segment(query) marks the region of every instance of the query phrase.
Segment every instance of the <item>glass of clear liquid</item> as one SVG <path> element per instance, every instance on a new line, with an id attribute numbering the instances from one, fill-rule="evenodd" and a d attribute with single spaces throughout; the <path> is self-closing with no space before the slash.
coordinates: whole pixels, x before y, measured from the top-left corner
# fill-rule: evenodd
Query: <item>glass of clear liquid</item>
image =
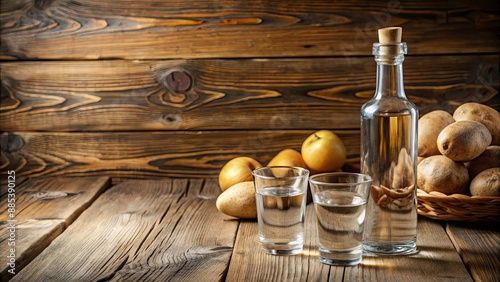
<path id="1" fill-rule="evenodd" d="M 274 255 L 294 255 L 302 252 L 304 239 L 304 226 L 308 183 L 309 171 L 305 168 L 286 166 L 271 166 L 257 169 L 252 172 L 256 195 L 257 213 L 258 217 L 259 239 L 263 250 L 268 253 Z"/>
<path id="2" fill-rule="evenodd" d="M 336 172 L 331 173 L 324 173 L 311 176 L 309 181 L 313 199 L 315 210 L 317 217 L 319 258 L 321 262 L 330 265 L 339 265 L 346 266 L 359 264 L 362 259 L 362 240 L 366 211 L 366 206 L 372 180 L 370 176 L 358 173 Z"/>

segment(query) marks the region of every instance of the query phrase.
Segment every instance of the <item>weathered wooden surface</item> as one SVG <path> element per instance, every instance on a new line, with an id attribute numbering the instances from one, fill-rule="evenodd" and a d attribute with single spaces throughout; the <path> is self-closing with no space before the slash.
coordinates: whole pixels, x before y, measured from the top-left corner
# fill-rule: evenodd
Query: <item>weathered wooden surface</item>
<path id="1" fill-rule="evenodd" d="M 359 129 L 359 111 L 362 105 L 374 95 L 376 64 L 372 56 L 363 58 L 358 57 L 256 60 L 195 60 L 147 61 L 31 62 L 10 62 L 1 63 L 2 102 L 0 107 L 1 129 L 5 131 L 118 131 L 251 129 L 320 129 L 324 128 Z M 451 56 L 439 56 L 407 57 L 405 63 L 405 89 L 408 96 L 419 108 L 422 114 L 435 109 L 442 109 L 451 112 L 460 104 L 469 101 L 480 102 L 500 109 L 499 83 L 500 79 L 499 55 L 457 55 Z M 179 93 L 173 92 L 167 81 L 168 73 L 183 69 L 191 78 L 186 90 Z"/>
<path id="2" fill-rule="evenodd" d="M 10 249 L 15 249 L 15 272 L 17 273 L 49 245 L 51 241 L 62 233 L 110 184 L 110 179 L 106 177 L 88 177 L 84 178 L 47 178 L 31 179 L 19 185 L 14 187 L 15 191 L 11 191 L 15 198 L 8 197 L 6 186 L 2 185 L 0 224 L 2 228 L 0 232 L 0 267 L 1 275 L 6 279 L 14 276 L 7 271 L 12 268 L 6 263 L 11 260 L 6 257 L 11 254 Z M 9 199 L 15 199 L 15 205 L 14 218 L 10 217 L 6 207 Z M 12 223 L 14 229 L 8 230 Z M 12 238 L 11 234 L 16 234 Z"/>
<path id="3" fill-rule="evenodd" d="M 375 78 L 375 62 L 370 58 L 357 58 L 249 60 L 128 61 L 62 62 L 2 63 L 2 103 L 0 107 L 1 129 L 11 132 L 2 134 L 2 162 L 6 169 L 19 168 L 18 175 L 34 176 L 71 174 L 81 175 L 85 173 L 130 177 L 167 176 L 194 177 L 215 176 L 226 161 L 237 155 L 251 155 L 266 163 L 280 149 L 290 148 L 300 149 L 300 144 L 313 130 L 331 129 L 339 133 L 348 147 L 349 163 L 357 164 L 359 155 L 359 108 L 373 95 Z M 409 57 L 405 71 L 407 95 L 418 105 L 422 114 L 435 109 L 444 109 L 450 112 L 465 101 L 477 101 L 496 108 L 500 108 L 498 55 L 478 56 Z M 193 79 L 192 88 L 182 93 L 174 93 L 167 88 L 165 76 L 171 71 L 180 68 L 189 72 Z"/>
<path id="4" fill-rule="evenodd" d="M 14 277 L 13 281 L 116 281 L 375 281 L 498 281 L 498 246 L 499 230 L 494 227 L 459 227 L 420 217 L 418 227 L 417 241 L 419 253 L 409 256 L 399 256 L 365 257 L 360 265 L 353 267 L 330 267 L 319 262 L 316 248 L 317 238 L 316 220 L 312 204 L 308 206 L 306 216 L 306 241 L 303 253 L 296 256 L 270 256 L 261 251 L 258 241 L 256 220 L 238 220 L 220 213 L 215 207 L 215 200 L 220 191 L 214 179 L 165 179 L 160 181 L 146 180 L 130 180 L 122 182 L 103 193 L 57 238 L 46 238 L 45 241 L 53 240 L 50 245 Z M 44 211 L 49 212 L 58 207 L 54 200 L 46 203 Z M 18 236 L 31 236 L 33 229 L 18 229 Z"/>
<path id="5" fill-rule="evenodd" d="M 121 183 L 107 191 L 43 252 L 15 277 L 11 281 L 43 281 L 47 279 L 54 281 L 99 281 L 103 280 L 120 281 L 169 281 L 184 279 L 188 281 L 218 281 L 223 277 L 230 257 L 238 222 L 222 220 L 224 216 L 217 211 L 214 203 L 218 186 L 213 182 L 205 183 L 201 180 L 191 180 L 179 180 L 147 181 L 130 181 Z"/>
<path id="6" fill-rule="evenodd" d="M 457 249 L 472 276 L 476 281 L 493 282 L 499 281 L 500 277 L 500 228 L 497 223 L 488 223 L 483 225 L 461 224 L 448 224 L 446 230 L 450 238 Z"/>
<path id="7" fill-rule="evenodd" d="M 175 187 L 181 186 L 185 192 L 182 198 L 173 199 L 172 203 L 163 201 L 161 203 L 169 205 L 161 220 L 158 220 L 153 230 L 149 233 L 142 246 L 113 277 L 110 281 L 139 281 L 143 280 L 158 281 L 223 281 L 227 269 L 227 265 L 232 253 L 235 236 L 239 221 L 233 220 L 224 220 L 224 216 L 216 210 L 214 203 L 220 189 L 215 181 L 192 180 L 188 181 L 173 181 L 171 185 Z M 165 181 L 160 181 L 158 185 L 166 186 Z M 140 185 L 145 182 L 139 182 Z"/>
<path id="8" fill-rule="evenodd" d="M 306 215 L 306 225 L 304 237 L 304 250 L 300 255 L 292 256 L 271 256 L 261 251 L 258 236 L 258 227 L 255 220 L 242 220 L 239 227 L 233 253 L 227 274 L 226 281 L 328 281 L 329 277 L 334 281 L 342 281 L 343 268 L 331 268 L 319 262 L 317 247 L 317 237 L 316 218 L 314 212 L 314 208 L 311 204 L 307 206 Z M 318 260 L 315 264 L 313 260 Z"/>
<path id="9" fill-rule="evenodd" d="M 235 249 L 228 272 L 227 281 L 376 281 L 472 281 L 459 255 L 443 229 L 440 225 L 425 218 L 420 218 L 417 233 L 418 254 L 409 256 L 385 256 L 381 257 L 365 256 L 361 265 L 354 267 L 348 267 L 344 269 L 340 267 L 328 267 L 318 262 L 316 218 L 314 212 L 313 206 L 309 205 L 307 211 L 306 247 L 302 255 L 293 257 L 279 258 L 268 255 L 261 251 L 255 251 L 259 243 L 256 235 L 259 231 L 255 222 L 242 222 L 239 229 L 238 238 L 243 238 L 235 243 Z M 490 271 L 494 268 L 487 267 Z"/>
<path id="10" fill-rule="evenodd" d="M 400 24 L 405 30 L 403 38 L 420 54 L 499 52 L 498 36 L 500 31 L 499 8 L 495 1 L 449 1 L 437 3 L 430 1 L 340 1 L 320 0 L 304 3 L 291 0 L 281 1 L 173 1 L 156 0 L 135 2 L 125 1 L 100 1 L 84 0 L 78 1 L 56 0 L 47 1 L 15 0 L 3 0 L 1 8 L 2 45 L 0 59 L 108 59 L 205 58 L 262 57 L 335 56 L 369 55 L 372 42 L 376 40 L 376 28 Z"/>
<path id="11" fill-rule="evenodd" d="M 368 281 L 378 280 L 378 277 L 385 276 L 383 281 L 414 281 L 414 276 L 416 280 L 427 281 L 471 281 L 471 277 L 464 266 L 460 255 L 456 253 L 455 247 L 446 235 L 446 233 L 440 223 L 420 216 L 418 220 L 417 235 L 417 244 L 418 254 L 406 256 L 366 257 L 362 263 L 368 265 L 367 270 L 360 272 L 353 271 L 351 281 L 355 280 Z M 369 267 L 372 265 L 381 265 L 384 267 Z"/>
<path id="12" fill-rule="evenodd" d="M 264 165 L 275 155 L 284 148 L 294 148 L 299 151 L 304 139 L 315 131 L 308 130 L 257 130 L 251 131 L 229 130 L 227 131 L 205 131 L 145 132 L 48 133 L 40 132 L 16 132 L 14 137 L 7 137 L 25 144 L 20 151 L 1 151 L 1 158 L 7 169 L 16 169 L 18 176 L 27 175 L 35 176 L 61 175 L 82 176 L 107 174 L 116 177 L 131 177 L 140 178 L 164 176 L 177 177 L 216 178 L 222 166 L 231 159 L 238 156 L 248 156 L 256 158 Z M 359 130 L 345 131 L 337 130 L 337 134 L 345 142 L 350 164 L 359 164 Z M 14 146 L 19 143 L 13 141 Z"/>
<path id="13" fill-rule="evenodd" d="M 402 26 L 409 51 L 404 65 L 406 93 L 423 114 L 435 109 L 452 111 L 462 102 L 475 101 L 500 109 L 499 83 L 500 79 L 500 8 L 494 0 L 432 2 L 428 1 L 341 1 L 319 0 L 300 2 L 292 0 L 274 1 L 194 1 L 154 0 L 150 1 L 38 0 L 1 0 L 0 11 L 0 129 L 1 137 L 0 176 L 10 169 L 19 169 L 19 175 L 29 177 L 49 175 L 104 175 L 114 177 L 214 177 L 225 162 L 235 155 L 251 154 L 264 163 L 280 149 L 291 148 L 300 149 L 301 133 L 321 129 L 329 129 L 342 133 L 348 146 L 350 164 L 356 164 L 359 156 L 359 108 L 374 94 L 376 67 L 370 46 L 377 40 L 377 28 L 393 25 Z M 275 138 L 267 133 L 271 131 L 281 137 Z"/>

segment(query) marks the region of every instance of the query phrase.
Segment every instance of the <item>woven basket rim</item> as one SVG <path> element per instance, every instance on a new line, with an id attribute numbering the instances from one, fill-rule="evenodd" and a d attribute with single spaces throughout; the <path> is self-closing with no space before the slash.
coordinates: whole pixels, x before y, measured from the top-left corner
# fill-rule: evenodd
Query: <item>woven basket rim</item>
<path id="1" fill-rule="evenodd" d="M 434 191 L 427 193 L 426 191 L 422 190 L 419 188 L 417 188 L 417 193 L 418 197 L 427 198 L 425 199 L 447 200 L 458 200 L 462 201 L 471 200 L 482 200 L 480 201 L 489 200 L 499 200 L 500 202 L 500 197 L 498 196 L 474 196 L 462 194 L 452 194 L 448 195 L 440 192 Z"/>
<path id="2" fill-rule="evenodd" d="M 418 214 L 434 219 L 449 221 L 466 221 L 470 222 L 475 221 L 500 221 L 500 197 L 496 196 L 473 196 L 461 194 L 454 194 L 448 195 L 435 191 L 428 193 L 420 189 L 417 189 L 418 207 Z"/>

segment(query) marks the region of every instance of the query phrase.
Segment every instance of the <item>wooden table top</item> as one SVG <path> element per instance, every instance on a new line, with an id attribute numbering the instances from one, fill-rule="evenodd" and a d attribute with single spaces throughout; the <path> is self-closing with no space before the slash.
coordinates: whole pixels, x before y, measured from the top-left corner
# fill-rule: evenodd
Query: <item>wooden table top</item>
<path id="1" fill-rule="evenodd" d="M 409 256 L 364 257 L 360 265 L 352 267 L 327 266 L 318 261 L 315 214 L 311 203 L 307 208 L 304 252 L 295 256 L 270 256 L 261 251 L 258 241 L 256 220 L 238 220 L 220 213 L 214 205 L 220 191 L 215 179 L 127 180 L 114 185 L 105 177 L 58 178 L 31 178 L 15 186 L 15 218 L 10 218 L 7 207 L 9 197 L 3 181 L 1 200 L 2 205 L 0 243 L 1 251 L 0 264 L 3 280 L 20 281 L 380 281 L 500 281 L 500 230 L 497 223 L 473 224 L 443 223 L 423 217 L 419 217 L 417 242 L 419 253 Z M 15 257 L 9 265 L 9 257 L 13 252 Z"/>

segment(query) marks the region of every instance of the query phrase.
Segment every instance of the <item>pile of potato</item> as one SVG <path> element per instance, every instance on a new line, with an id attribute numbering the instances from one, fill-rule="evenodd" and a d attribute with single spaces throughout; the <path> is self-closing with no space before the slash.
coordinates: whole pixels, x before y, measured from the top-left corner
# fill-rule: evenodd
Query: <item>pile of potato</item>
<path id="1" fill-rule="evenodd" d="M 446 111 L 436 110 L 423 115 L 418 122 L 418 148 L 419 162 L 417 172 L 417 187 L 427 192 L 437 191 L 448 195 L 453 194 L 464 194 L 476 196 L 500 196 L 500 114 L 497 110 L 482 104 L 470 102 L 463 104 L 456 109 L 452 115 Z"/>

